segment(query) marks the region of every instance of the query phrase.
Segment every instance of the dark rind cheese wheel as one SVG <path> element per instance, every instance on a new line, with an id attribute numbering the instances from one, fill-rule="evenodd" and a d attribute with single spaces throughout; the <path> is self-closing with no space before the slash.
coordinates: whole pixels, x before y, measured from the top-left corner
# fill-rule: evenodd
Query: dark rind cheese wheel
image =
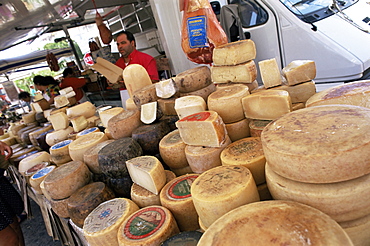
<path id="1" fill-rule="evenodd" d="M 165 122 L 161 121 L 160 122 L 149 125 L 144 125 L 134 130 L 132 134 L 132 138 L 138 142 L 142 148 L 144 154 L 147 155 L 154 155 L 158 153 L 159 153 L 159 143 L 162 138 L 168 133 L 170 132 L 170 128 Z"/>
<path id="2" fill-rule="evenodd" d="M 110 178 L 107 174 L 101 173 L 92 173 L 92 182 L 104 182 L 102 183 L 108 184 L 110 179 Z"/>
<path id="3" fill-rule="evenodd" d="M 98 153 L 98 159 L 100 168 L 102 172 L 106 174 L 112 178 L 121 178 L 129 175 L 126 165 L 126 161 L 132 158 L 140 156 L 144 153 L 139 143 L 132 138 L 123 138 L 113 141 L 115 142 L 110 143 L 101 149 Z"/>
<path id="4" fill-rule="evenodd" d="M 108 185 L 114 192 L 116 196 L 117 197 L 121 197 L 130 198 L 131 187 L 133 184 L 133 182 L 130 176 L 124 176 L 126 177 L 118 178 L 110 178 L 108 182 Z"/>
<path id="5" fill-rule="evenodd" d="M 112 190 L 105 184 L 101 182 L 95 182 L 87 185 L 81 188 L 72 194 L 68 200 L 68 212 L 71 219 L 76 225 L 82 228 L 85 219 L 90 213 L 94 209 L 103 202 L 114 198 L 115 196 Z"/>
<path id="6" fill-rule="evenodd" d="M 142 105 L 150 102 L 154 102 L 158 100 L 159 98 L 156 93 L 155 83 L 154 84 L 148 85 L 140 89 L 133 92 L 132 98 L 134 102 L 138 109 L 140 109 Z"/>
<path id="7" fill-rule="evenodd" d="M 175 123 L 179 120 L 179 117 L 176 115 L 166 115 L 162 116 L 159 120 L 160 121 L 164 121 L 169 127 L 172 132 L 174 130 L 177 129 L 177 127 Z"/>
<path id="8" fill-rule="evenodd" d="M 196 231 L 188 231 L 186 232 L 181 232 L 169 238 L 160 245 L 163 246 L 185 246 L 183 245 L 190 246 L 197 246 L 197 244 L 203 234 L 202 232 Z"/>
<path id="9" fill-rule="evenodd" d="M 48 131 L 47 131 L 39 135 L 36 139 L 37 143 L 41 150 L 49 152 L 50 147 L 46 142 L 46 135 L 49 133 L 54 131 L 53 129 Z"/>
<path id="10" fill-rule="evenodd" d="M 209 67 L 207 66 L 200 66 L 198 67 L 192 68 L 180 73 L 174 78 L 175 82 L 176 85 L 179 90 L 180 93 L 183 93 L 196 91 L 206 87 L 211 84 L 212 84 L 211 75 L 211 71 Z"/>

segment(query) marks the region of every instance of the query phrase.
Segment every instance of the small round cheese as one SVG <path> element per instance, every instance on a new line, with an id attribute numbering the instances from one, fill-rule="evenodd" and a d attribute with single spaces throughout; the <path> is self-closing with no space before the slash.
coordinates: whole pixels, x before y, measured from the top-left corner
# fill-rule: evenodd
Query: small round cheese
<path id="1" fill-rule="evenodd" d="M 69 154 L 69 148 L 68 146 L 74 141 L 72 140 L 65 140 L 63 141 L 58 143 L 52 146 L 51 147 L 49 151 L 50 151 L 50 155 L 51 159 L 52 162 L 59 166 L 60 165 L 68 162 L 72 160 Z"/>
<path id="2" fill-rule="evenodd" d="M 185 149 L 186 145 L 182 140 L 178 130 L 177 129 L 173 131 L 172 131 L 166 135 L 160 140 L 159 145 L 159 152 L 163 160 L 168 167 L 178 169 L 176 168 L 181 168 L 185 167 L 189 165 L 185 155 Z"/>
<path id="3" fill-rule="evenodd" d="M 249 120 L 245 118 L 244 119 L 236 122 L 225 124 L 228 135 L 230 138 L 232 142 L 234 142 L 243 138 L 245 138 L 251 136 L 250 131 L 249 124 Z"/>
<path id="4" fill-rule="evenodd" d="M 41 188 L 40 189 L 40 184 L 46 177 L 46 176 L 54 170 L 56 166 L 52 165 L 50 166 L 48 166 L 38 171 L 34 174 L 31 177 L 29 181 L 31 186 L 37 194 L 43 194 Z"/>

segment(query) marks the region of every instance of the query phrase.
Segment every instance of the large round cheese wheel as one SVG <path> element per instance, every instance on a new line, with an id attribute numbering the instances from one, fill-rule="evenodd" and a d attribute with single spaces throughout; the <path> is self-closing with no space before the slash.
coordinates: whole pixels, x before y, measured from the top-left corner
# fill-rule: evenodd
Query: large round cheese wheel
<path id="1" fill-rule="evenodd" d="M 185 155 L 185 149 L 186 145 L 182 140 L 178 130 L 174 130 L 169 133 L 162 138 L 159 143 L 159 152 L 161 157 L 167 166 L 171 168 L 181 168 L 185 167 L 189 165 Z"/>
<path id="2" fill-rule="evenodd" d="M 194 181 L 199 175 L 197 174 L 188 174 L 176 178 L 167 183 L 162 189 L 160 193 L 160 199 L 162 206 L 168 208 L 171 212 L 175 218 L 178 225 L 180 231 L 191 231 L 199 229 L 198 219 L 198 215 L 195 209 L 192 199 L 191 192 L 190 193 L 191 186 Z"/>
<path id="3" fill-rule="evenodd" d="M 220 166 L 211 169 L 201 174 L 191 186 L 191 193 L 196 210 L 205 227 L 209 227 L 213 222 L 226 213 L 240 206 L 253 202 L 259 201 L 259 197 L 256 185 L 251 173 L 248 169 L 242 166 Z"/>
<path id="4" fill-rule="evenodd" d="M 57 200 L 66 198 L 73 194 L 75 191 L 89 183 L 91 179 L 91 174 L 87 166 L 83 162 L 79 161 L 71 161 L 59 167 L 52 172 L 44 179 L 44 183 L 45 189 L 52 198 Z"/>
<path id="5" fill-rule="evenodd" d="M 115 197 L 114 192 L 110 189 L 104 183 L 100 182 L 93 182 L 79 189 L 72 194 L 68 200 L 68 212 L 72 221 L 78 226 L 82 229 L 84 222 L 85 218 L 91 213 L 91 211 L 95 209 L 98 205 Z"/>
<path id="6" fill-rule="evenodd" d="M 189 69 L 176 75 L 174 79 L 177 87 L 178 88 L 180 93 L 183 93 L 196 91 L 206 87 L 207 86 L 211 84 L 212 84 L 210 67 L 206 66 L 200 66 L 190 69 Z"/>
<path id="7" fill-rule="evenodd" d="M 45 140 L 46 142 L 49 146 L 53 146 L 55 144 L 68 139 L 69 134 L 73 132 L 73 127 L 70 126 L 65 129 L 58 130 L 47 133 L 46 136 Z"/>
<path id="8" fill-rule="evenodd" d="M 119 139 L 125 137 L 131 137 L 133 131 L 137 128 L 142 125 L 141 121 L 140 120 L 140 111 L 136 110 L 128 110 L 120 113 L 114 116 L 109 120 L 107 124 L 107 128 L 113 139 Z"/>
<path id="9" fill-rule="evenodd" d="M 118 114 L 122 113 L 124 110 L 124 108 L 120 107 L 113 107 L 115 108 L 106 109 L 108 110 L 99 111 L 99 114 L 103 127 L 107 127 L 108 125 L 108 121 L 113 117 Z"/>
<path id="10" fill-rule="evenodd" d="M 68 146 L 74 141 L 72 140 L 65 140 L 51 146 L 50 151 L 49 149 L 50 153 L 51 161 L 57 165 L 59 166 L 60 165 L 68 162 L 72 160 L 69 154 L 69 148 Z"/>
<path id="11" fill-rule="evenodd" d="M 326 105 L 306 108 L 292 112 L 283 116 L 265 127 L 262 133 L 261 137 L 264 155 L 272 170 L 284 177 L 298 181 L 312 183 L 328 183 L 344 181 L 359 177 L 364 175 L 370 173 L 370 124 L 370 109 L 356 106 L 346 105 Z"/>
<path id="12" fill-rule="evenodd" d="M 20 161 L 19 165 L 18 170 L 23 176 L 25 172 L 33 166 L 40 163 L 45 162 L 50 162 L 50 154 L 45 151 L 41 151 L 43 152 L 38 152 L 34 154 L 27 157 Z"/>
<path id="13" fill-rule="evenodd" d="M 84 153 L 90 148 L 101 142 L 108 140 L 107 136 L 102 132 L 95 132 L 81 137 L 75 140 L 70 144 L 68 146 L 69 150 L 69 154 L 72 160 L 77 161 L 83 161 L 84 159 Z"/>
<path id="14" fill-rule="evenodd" d="M 248 119 L 244 118 L 245 119 L 232 123 L 225 124 L 228 135 L 230 138 L 232 142 L 234 142 L 243 138 L 245 138 L 251 136 L 250 134 L 249 121 Z"/>
<path id="15" fill-rule="evenodd" d="M 90 246 L 99 246 L 109 244 L 114 245 L 118 245 L 117 233 L 120 226 L 126 218 L 138 210 L 140 209 L 134 202 L 128 199 L 124 198 L 115 198 L 104 202 L 97 206 L 86 218 L 84 222 L 83 229 L 84 235 L 88 242 Z"/>
<path id="16" fill-rule="evenodd" d="M 291 200 L 312 206 L 322 211 L 338 222 L 354 220 L 362 217 L 370 213 L 370 200 L 363 197 L 370 197 L 370 174 L 351 180 L 333 183 L 313 184 L 294 181 L 283 177 L 274 172 L 268 163 L 266 166 L 266 177 L 269 190 L 273 198 L 277 200 Z"/>
<path id="17" fill-rule="evenodd" d="M 163 242 L 168 238 L 180 232 L 173 216 L 169 210 L 161 206 L 151 206 L 149 207 L 143 208 L 135 212 L 124 221 L 121 225 L 118 231 L 118 241 L 120 246 L 148 245 L 159 245 Z"/>
<path id="18" fill-rule="evenodd" d="M 50 202 L 51 207 L 54 212 L 60 217 L 64 218 L 68 218 L 70 217 L 68 211 L 68 201 L 69 197 L 66 197 L 68 198 L 58 200 L 52 199 L 49 200 Z"/>
<path id="19" fill-rule="evenodd" d="M 116 140 L 106 140 L 95 145 L 88 149 L 84 154 L 84 162 L 89 168 L 91 172 L 96 173 L 102 173 L 102 172 L 99 165 L 98 156 L 98 152 L 105 146 L 111 143 Z"/>
<path id="20" fill-rule="evenodd" d="M 248 204 L 235 209 L 220 218 L 207 229 L 201 238 L 198 244 L 200 246 L 222 246 L 277 245 L 303 245 L 307 246 L 312 245 L 322 246 L 331 245 L 338 245 L 349 246 L 353 245 L 350 239 L 343 229 L 332 219 L 327 215 L 316 209 L 306 205 L 290 201 L 262 201 Z"/>
<path id="21" fill-rule="evenodd" d="M 57 166 L 51 165 L 50 165 L 38 171 L 30 177 L 29 183 L 34 190 L 36 194 L 43 194 L 40 186 L 41 182 L 45 179 L 47 175 L 51 173 L 55 168 Z"/>
<path id="22" fill-rule="evenodd" d="M 96 108 L 91 102 L 87 101 L 86 102 L 79 104 L 76 105 L 72 107 L 67 108 L 66 111 L 68 118 L 72 118 L 78 116 L 84 116 L 86 119 L 95 115 L 96 111 Z"/>
<path id="23" fill-rule="evenodd" d="M 367 215 L 361 218 L 355 220 L 343 222 L 338 223 L 346 232 L 351 239 L 354 245 L 359 246 L 366 246 L 370 245 L 370 236 L 369 232 L 370 228 L 370 214 Z"/>

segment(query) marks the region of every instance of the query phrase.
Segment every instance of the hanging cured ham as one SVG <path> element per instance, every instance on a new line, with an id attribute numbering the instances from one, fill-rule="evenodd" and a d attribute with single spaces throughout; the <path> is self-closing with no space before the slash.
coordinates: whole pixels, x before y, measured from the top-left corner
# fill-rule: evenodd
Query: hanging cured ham
<path id="1" fill-rule="evenodd" d="M 109 30 L 103 22 L 103 20 L 99 13 L 97 11 L 96 14 L 95 21 L 99 31 L 100 37 L 103 43 L 106 44 L 110 44 L 113 38 L 112 35 L 111 31 Z"/>

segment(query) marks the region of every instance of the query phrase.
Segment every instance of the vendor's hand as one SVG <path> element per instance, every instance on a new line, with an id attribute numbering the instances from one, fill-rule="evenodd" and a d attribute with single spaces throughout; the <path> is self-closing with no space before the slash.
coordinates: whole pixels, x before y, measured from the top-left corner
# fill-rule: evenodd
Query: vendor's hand
<path id="1" fill-rule="evenodd" d="M 0 153 L 1 155 L 5 155 L 5 160 L 7 160 L 12 156 L 13 152 L 12 148 L 6 144 L 0 141 Z"/>

